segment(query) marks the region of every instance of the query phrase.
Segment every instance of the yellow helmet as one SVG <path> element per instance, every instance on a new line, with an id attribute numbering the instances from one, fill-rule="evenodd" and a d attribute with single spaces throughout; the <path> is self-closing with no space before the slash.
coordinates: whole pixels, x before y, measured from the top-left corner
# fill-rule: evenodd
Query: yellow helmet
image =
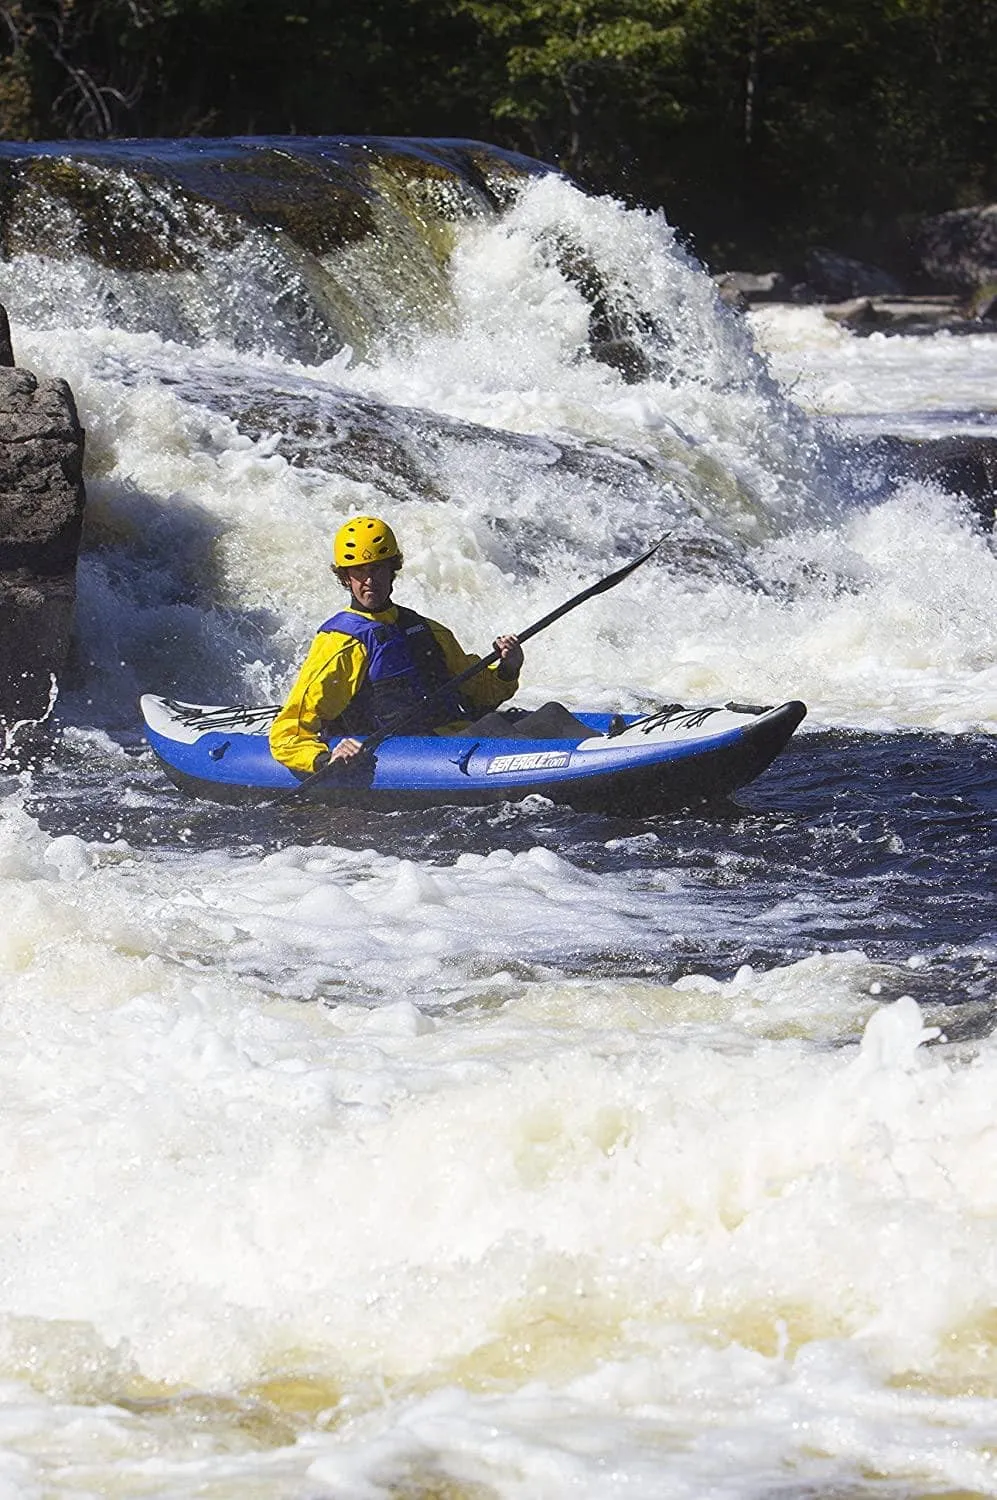
<path id="1" fill-rule="evenodd" d="M 380 518 L 365 515 L 353 518 L 342 525 L 336 534 L 334 542 L 334 567 L 345 568 L 369 562 L 377 562 L 402 557 L 393 530 Z"/>

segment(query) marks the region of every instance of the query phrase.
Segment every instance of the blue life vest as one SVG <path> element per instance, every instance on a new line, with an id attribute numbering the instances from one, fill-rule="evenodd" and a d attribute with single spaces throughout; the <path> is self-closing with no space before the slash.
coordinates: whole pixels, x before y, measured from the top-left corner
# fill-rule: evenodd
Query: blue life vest
<path id="1" fill-rule="evenodd" d="M 374 620 L 348 610 L 333 616 L 320 627 L 321 632 L 337 631 L 362 643 L 367 655 L 367 674 L 349 705 L 329 728 L 332 733 L 364 736 L 388 727 L 398 716 L 414 716 L 404 727 L 408 733 L 424 732 L 457 718 L 472 716 L 455 691 L 437 696 L 421 716 L 415 712 L 422 700 L 444 686 L 452 677 L 442 650 L 425 619 L 413 611 L 397 605 L 398 617 L 394 624 Z"/>

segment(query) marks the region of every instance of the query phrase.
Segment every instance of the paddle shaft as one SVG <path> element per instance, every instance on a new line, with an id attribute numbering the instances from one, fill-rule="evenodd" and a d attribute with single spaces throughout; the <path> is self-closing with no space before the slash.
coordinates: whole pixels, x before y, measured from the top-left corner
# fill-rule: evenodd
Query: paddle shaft
<path id="1" fill-rule="evenodd" d="M 454 690 L 479 673 L 501 660 L 501 651 L 494 650 L 423 697 L 413 709 L 400 715 L 389 725 L 364 739 L 363 747 L 358 756 L 330 762 L 308 775 L 295 787 L 277 797 L 270 805 L 279 806 L 335 775 L 337 771 L 357 762 L 359 756 L 369 756 L 387 739 L 400 734 L 423 719 L 426 708 L 450 696 Z M 661 546 L 667 537 L 663 537 L 637 558 L 593 584 L 517 634 L 519 643 L 525 642 L 592 597 L 610 590 L 649 559 Z"/>

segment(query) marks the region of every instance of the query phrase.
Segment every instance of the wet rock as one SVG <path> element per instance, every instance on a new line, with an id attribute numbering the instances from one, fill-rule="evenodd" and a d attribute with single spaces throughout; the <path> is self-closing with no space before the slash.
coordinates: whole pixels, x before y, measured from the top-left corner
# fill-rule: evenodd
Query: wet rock
<path id="1" fill-rule="evenodd" d="M 997 498 L 997 437 L 977 437 L 969 435 L 959 435 L 938 439 L 922 439 L 891 437 L 876 440 L 865 449 L 893 478 L 906 476 L 937 485 L 947 493 L 964 497 L 985 530 L 993 531 Z"/>
<path id="2" fill-rule="evenodd" d="M 628 384 L 640 383 L 652 373 L 651 361 L 641 343 L 642 335 L 654 334 L 654 329 L 647 314 L 625 303 L 592 258 L 562 233 L 547 238 L 546 247 L 551 259 L 563 276 L 574 284 L 590 306 L 587 351 L 592 359 L 616 369 Z"/>
<path id="3" fill-rule="evenodd" d="M 0 305 L 0 367 L 13 368 L 15 363 L 8 316 L 5 309 Z"/>
<path id="4" fill-rule="evenodd" d="M 616 369 L 620 373 L 627 384 L 636 384 L 648 378 L 651 372 L 651 363 L 643 349 L 632 340 L 624 338 L 592 340 L 589 345 L 589 352 L 592 359 Z"/>
<path id="5" fill-rule="evenodd" d="M 909 296 L 905 297 L 856 297 L 839 303 L 825 304 L 822 309 L 825 316 L 857 333 L 875 332 L 921 334 L 947 329 L 954 332 L 969 331 L 968 312 L 963 300 L 956 296 L 942 297 Z"/>
<path id="6" fill-rule="evenodd" d="M 988 283 L 971 297 L 967 308 L 968 316 L 980 323 L 997 325 L 997 283 Z"/>
<path id="7" fill-rule="evenodd" d="M 738 271 L 729 271 L 720 274 L 715 278 L 721 301 L 727 305 L 741 308 L 759 303 L 774 302 L 785 302 L 791 300 L 792 286 L 789 278 L 779 271 L 771 271 L 764 273 L 754 273 Z"/>
<path id="8" fill-rule="evenodd" d="M 865 297 L 848 299 L 839 303 L 825 305 L 822 310 L 827 318 L 854 331 L 867 331 L 875 322 L 876 316 L 871 299 Z"/>
<path id="9" fill-rule="evenodd" d="M 4 367 L 0 372 L 0 755 L 9 762 L 29 760 L 48 743 L 48 724 L 58 685 L 68 658 L 75 601 L 75 571 L 85 501 L 82 471 L 84 436 L 70 388 L 63 379 L 41 381 L 27 371 Z"/>
<path id="10" fill-rule="evenodd" d="M 914 247 L 923 273 L 939 285 L 957 291 L 974 291 L 989 284 L 997 285 L 997 203 L 947 212 L 922 221 L 916 234 Z"/>
<path id="11" fill-rule="evenodd" d="M 894 297 L 903 295 L 903 287 L 891 274 L 879 267 L 871 265 L 822 247 L 816 247 L 808 252 L 806 258 L 806 282 L 818 296 L 839 300 L 866 297 Z"/>
<path id="12" fill-rule="evenodd" d="M 442 299 L 452 223 L 493 213 L 528 179 L 555 171 L 546 164 L 479 143 L 334 137 L 274 137 L 267 139 L 116 140 L 16 143 L 0 141 L 0 257 L 27 255 L 91 263 L 103 309 L 117 326 L 155 330 L 185 343 L 218 337 L 248 349 L 276 339 L 284 353 L 308 363 L 322 361 L 348 346 L 359 354 L 396 322 L 403 302 L 430 316 Z M 230 258 L 255 262 L 271 288 L 261 304 L 232 295 L 207 308 L 193 286 L 203 273 L 216 277 Z"/>
<path id="13" fill-rule="evenodd" d="M 923 444 L 920 452 L 915 455 L 915 462 L 923 477 L 932 479 L 948 492 L 965 496 L 985 528 L 993 532 L 997 497 L 997 438 L 978 438 L 965 436 L 949 438 Z"/>

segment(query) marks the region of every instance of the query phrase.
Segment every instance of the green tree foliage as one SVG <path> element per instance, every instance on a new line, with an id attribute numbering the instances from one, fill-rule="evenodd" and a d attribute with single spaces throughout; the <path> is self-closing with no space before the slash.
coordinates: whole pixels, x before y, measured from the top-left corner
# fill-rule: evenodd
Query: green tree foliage
<path id="1" fill-rule="evenodd" d="M 439 88 L 445 68 L 427 72 L 428 58 L 439 59 L 452 39 L 434 34 L 434 5 L 392 0 L 184 0 L 13 0 L 0 4 L 0 134 L 12 138 L 39 137 L 95 138 L 126 134 L 158 135 L 367 131 L 376 129 L 390 104 L 391 85 L 422 80 L 412 97 L 423 99 Z"/>
<path id="2" fill-rule="evenodd" d="M 0 37 L 5 44 L 0 60 L 0 134 L 8 138 L 34 134 L 101 136 L 113 133 L 116 123 L 141 99 L 155 55 L 159 28 L 155 0 L 15 0 L 0 5 Z"/>
<path id="3" fill-rule="evenodd" d="M 483 138 L 560 163 L 582 181 L 664 206 L 709 257 L 752 252 L 757 259 L 820 239 L 868 255 L 884 245 L 885 226 L 906 216 L 997 195 L 994 106 L 997 95 L 997 0 L 0 0 L 0 138 L 282 133 L 456 135 Z"/>
<path id="4" fill-rule="evenodd" d="M 665 204 L 674 222 L 695 231 L 701 249 L 721 255 L 733 251 L 732 239 L 762 256 L 824 238 L 859 253 L 896 252 L 885 240 L 884 226 L 907 213 L 937 209 L 997 193 L 997 160 L 993 148 L 997 86 L 997 0 L 526 0 L 454 0 L 487 37 L 490 67 L 482 76 L 496 130 L 539 155 L 552 156 L 599 184 Z"/>
<path id="5" fill-rule="evenodd" d="M 907 213 L 940 209 L 997 192 L 993 106 L 997 77 L 997 4 L 992 0 L 752 0 L 730 4 L 717 0 L 691 45 L 686 76 L 699 79 L 683 132 L 684 160 L 700 163 L 699 181 L 681 184 L 696 212 L 717 224 L 733 206 L 735 218 L 761 235 L 763 224 L 775 222 L 801 242 L 816 237 L 848 239 L 856 252 L 873 252 L 882 244 L 883 224 Z M 709 179 L 715 185 L 713 201 L 703 187 Z M 711 179 L 705 177 L 708 162 L 717 168 Z"/>
<path id="6" fill-rule="evenodd" d="M 570 170 L 583 170 L 592 155 L 602 155 L 622 114 L 638 114 L 642 106 L 653 105 L 663 124 L 674 114 L 674 101 L 668 97 L 668 81 L 681 63 L 686 39 L 685 5 L 677 0 L 459 0 L 455 8 L 472 19 L 492 52 L 490 113 L 497 121 L 506 120 L 524 128 L 537 154 L 560 158 Z"/>

